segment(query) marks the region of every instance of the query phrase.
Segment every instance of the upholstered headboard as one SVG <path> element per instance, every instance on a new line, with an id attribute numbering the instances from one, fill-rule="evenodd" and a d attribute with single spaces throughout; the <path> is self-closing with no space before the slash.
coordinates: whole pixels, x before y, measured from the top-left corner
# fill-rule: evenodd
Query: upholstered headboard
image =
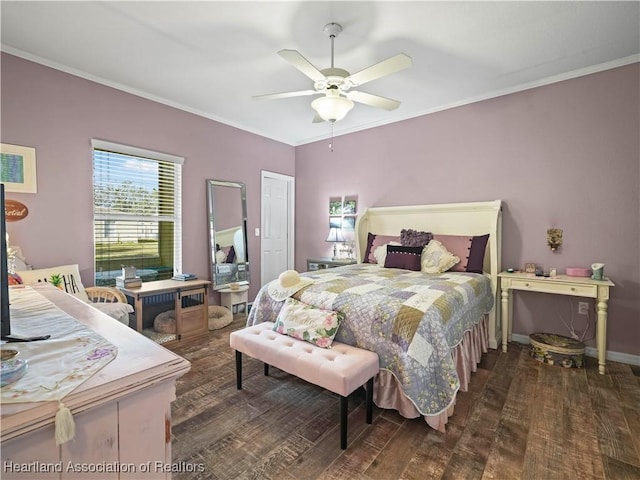
<path id="1" fill-rule="evenodd" d="M 500 342 L 501 326 L 499 321 L 500 305 L 500 293 L 498 289 L 498 274 L 501 270 L 502 211 L 500 199 L 492 201 L 483 202 L 377 207 L 368 208 L 356 221 L 356 249 L 358 262 L 362 262 L 364 252 L 366 248 L 368 233 L 399 236 L 402 229 L 411 229 L 430 232 L 442 235 L 490 235 L 484 260 L 484 272 L 491 277 L 495 300 L 489 323 L 489 342 L 491 348 L 496 348 Z"/>

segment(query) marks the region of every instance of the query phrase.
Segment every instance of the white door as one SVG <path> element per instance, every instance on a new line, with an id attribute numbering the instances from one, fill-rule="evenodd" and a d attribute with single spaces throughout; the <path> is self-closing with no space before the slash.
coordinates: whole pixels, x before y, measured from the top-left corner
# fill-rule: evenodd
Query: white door
<path id="1" fill-rule="evenodd" d="M 261 194 L 261 286 L 277 278 L 283 271 L 294 268 L 294 177 L 270 172 L 262 171 Z"/>

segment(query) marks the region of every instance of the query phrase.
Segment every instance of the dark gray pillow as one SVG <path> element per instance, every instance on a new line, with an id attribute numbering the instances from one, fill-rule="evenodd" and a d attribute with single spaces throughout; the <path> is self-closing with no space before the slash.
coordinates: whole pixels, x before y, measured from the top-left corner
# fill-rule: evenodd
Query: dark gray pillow
<path id="1" fill-rule="evenodd" d="M 411 229 L 401 229 L 401 238 L 400 242 L 402 246 L 413 247 L 423 247 L 427 245 L 433 238 L 432 232 L 418 231 Z"/>
<path id="2" fill-rule="evenodd" d="M 387 245 L 387 253 L 384 266 L 386 268 L 397 268 L 415 271 L 421 271 L 421 254 L 424 247 L 410 247 L 391 245 Z"/>

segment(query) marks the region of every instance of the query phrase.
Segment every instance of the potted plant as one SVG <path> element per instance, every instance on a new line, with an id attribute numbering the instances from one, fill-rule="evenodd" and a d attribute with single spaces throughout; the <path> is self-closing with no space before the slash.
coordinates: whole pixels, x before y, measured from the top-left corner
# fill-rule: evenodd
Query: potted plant
<path id="1" fill-rule="evenodd" d="M 63 276 L 60 274 L 51 274 L 49 279 L 49 283 L 57 288 L 62 290 L 63 288 Z"/>

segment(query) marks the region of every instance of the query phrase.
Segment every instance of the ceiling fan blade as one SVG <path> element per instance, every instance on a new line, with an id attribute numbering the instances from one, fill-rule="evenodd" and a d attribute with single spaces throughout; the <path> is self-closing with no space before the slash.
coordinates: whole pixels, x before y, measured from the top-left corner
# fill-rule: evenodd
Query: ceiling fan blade
<path id="1" fill-rule="evenodd" d="M 407 68 L 412 65 L 412 59 L 407 54 L 401 53 L 375 64 L 347 77 L 347 81 L 354 86 L 360 85 L 401 70 Z"/>
<path id="2" fill-rule="evenodd" d="M 325 75 L 313 65 L 303 56 L 297 51 L 284 49 L 277 52 L 281 57 L 287 61 L 304 74 L 315 82 L 319 81 L 326 80 Z"/>
<path id="3" fill-rule="evenodd" d="M 315 90 L 305 90 L 303 91 L 287 92 L 281 93 L 261 95 L 254 96 L 251 98 L 260 100 L 263 99 L 276 99 L 287 98 L 319 94 L 323 93 Z"/>
<path id="4" fill-rule="evenodd" d="M 373 107 L 380 108 L 387 110 L 393 110 L 397 108 L 402 102 L 395 100 L 359 91 L 348 91 L 346 95 L 350 100 L 361 103 L 369 105 Z"/>

